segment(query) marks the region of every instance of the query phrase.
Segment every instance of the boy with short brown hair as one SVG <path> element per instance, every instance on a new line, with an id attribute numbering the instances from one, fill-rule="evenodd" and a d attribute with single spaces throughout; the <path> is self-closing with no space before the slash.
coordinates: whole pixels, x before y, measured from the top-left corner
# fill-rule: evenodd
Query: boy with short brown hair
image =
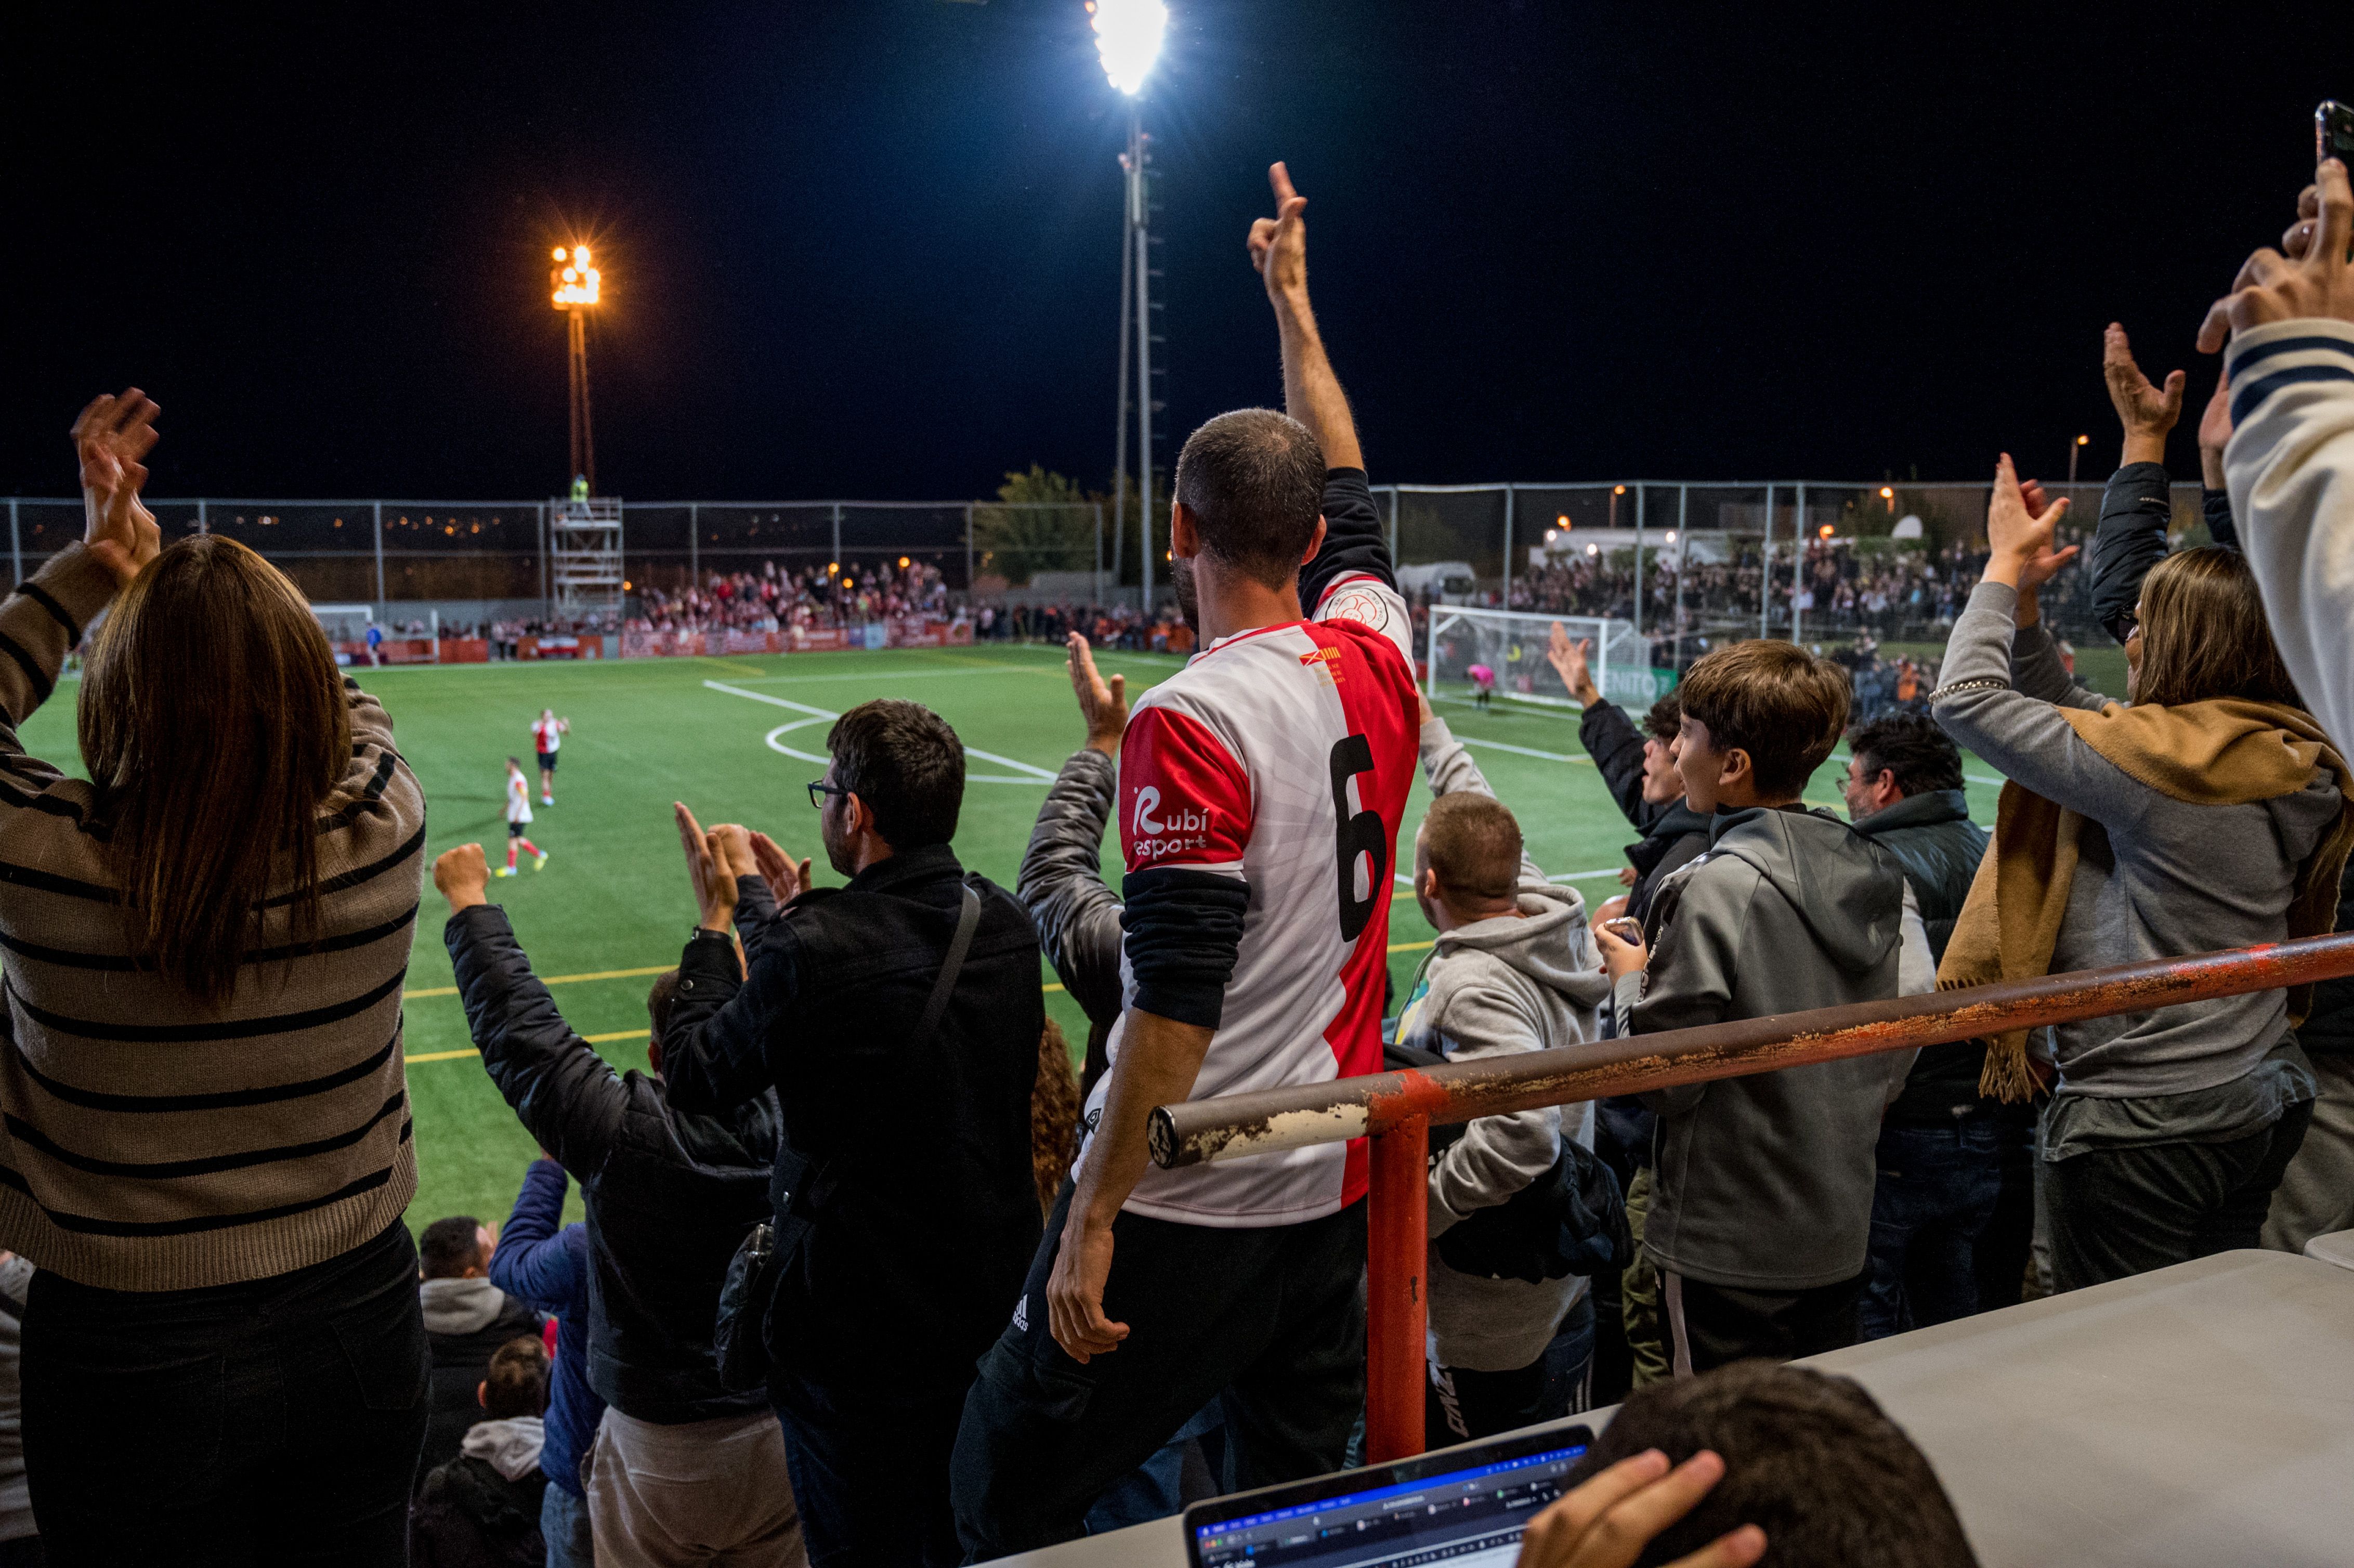
<path id="1" fill-rule="evenodd" d="M 1925 939 L 1894 861 L 1829 811 L 1809 810 L 1800 797 L 1846 727 L 1847 678 L 1837 667 L 1790 643 L 1754 641 L 1713 651 L 1694 665 L 1681 687 L 1682 718 L 1676 751 L 1691 810 L 1711 818 L 1711 848 L 1661 884 L 1653 902 L 1646 945 L 1597 927 L 1622 1036 L 1882 999 L 1935 987 Z M 1657 1112 L 1654 1188 L 1642 1245 L 1659 1268 L 1672 1367 L 1681 1376 L 1753 1355 L 1787 1361 L 1855 1341 L 1875 1176 L 1873 1150 L 1882 1110 L 1903 1082 L 1913 1054 L 1898 1052 L 1674 1088 L 1644 1097 Z"/>

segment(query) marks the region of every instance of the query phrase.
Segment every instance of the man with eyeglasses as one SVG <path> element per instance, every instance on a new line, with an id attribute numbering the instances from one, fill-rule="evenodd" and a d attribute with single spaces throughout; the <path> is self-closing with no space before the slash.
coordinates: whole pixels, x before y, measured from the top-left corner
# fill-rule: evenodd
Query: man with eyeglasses
<path id="1" fill-rule="evenodd" d="M 703 831 L 683 804 L 676 810 L 702 916 L 680 961 L 678 992 L 664 1033 L 665 1089 L 673 1108 L 712 1112 L 776 1091 L 785 1133 L 773 1182 L 779 1284 L 765 1313 L 769 1397 L 782 1424 L 811 1562 L 948 1564 L 962 1561 L 949 1508 L 949 1460 L 976 1364 L 1013 1310 L 1041 1233 L 1030 1153 L 1031 1097 L 1044 1019 L 1037 934 L 1019 901 L 960 864 L 952 848 L 965 779 L 964 748 L 949 725 L 917 703 L 879 699 L 845 713 L 827 736 L 832 763 L 808 788 L 827 859 L 847 885 L 813 889 L 807 864 L 738 826 Z M 748 968 L 739 968 L 731 936 L 741 933 Z"/>

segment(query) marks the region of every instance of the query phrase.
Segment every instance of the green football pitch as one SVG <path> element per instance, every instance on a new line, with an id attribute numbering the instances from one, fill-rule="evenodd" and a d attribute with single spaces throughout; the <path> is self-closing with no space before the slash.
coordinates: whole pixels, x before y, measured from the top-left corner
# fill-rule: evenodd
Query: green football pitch
<path id="1" fill-rule="evenodd" d="M 430 853 L 478 839 L 497 864 L 503 854 L 504 758 L 531 759 L 529 726 L 544 706 L 569 718 L 554 807 L 537 807 L 530 834 L 551 856 L 545 870 L 491 885 L 568 1022 L 618 1067 L 644 1067 L 650 977 L 675 962 L 695 913 L 672 819 L 672 801 L 684 800 L 705 824 L 734 821 L 766 831 L 795 854 L 821 853 L 803 783 L 821 775 L 826 719 L 869 697 L 897 696 L 926 703 L 953 725 L 969 748 L 969 785 L 956 848 L 966 864 L 1010 888 L 1046 783 L 1084 736 L 1057 648 L 1004 646 L 936 651 L 408 668 L 356 673 L 393 715 L 400 747 L 428 793 Z M 535 1149 L 474 1056 L 440 934 L 447 907 L 428 885 L 406 988 L 406 1043 L 420 1185 L 408 1216 L 415 1226 L 451 1213 L 504 1221 Z M 1630 832 L 1577 743 L 1574 711 L 1500 704 L 1490 713 L 1447 702 L 1440 708 L 1520 821 L 1538 864 L 1598 900 L 1612 894 Z M 22 731 L 30 752 L 73 768 L 72 683 L 67 683 Z M 1402 885 L 1391 907 L 1391 968 L 1402 990 L 1433 936 Z M 1169 675 L 1179 662 L 1164 655 L 1109 653 L 1100 666 L 1127 674 L 1131 695 Z M 1042 967 L 1048 1008 L 1074 1043 L 1085 1040 L 1085 1019 Z M 1991 822 L 1996 789 L 1984 768 L 1971 764 L 1973 815 Z M 1815 802 L 1837 806 L 1843 755 L 1826 765 L 1808 794 Z M 1407 814 L 1407 840 L 1427 800 L 1419 783 Z M 1107 834 L 1106 874 L 1118 885 L 1117 836 Z"/>

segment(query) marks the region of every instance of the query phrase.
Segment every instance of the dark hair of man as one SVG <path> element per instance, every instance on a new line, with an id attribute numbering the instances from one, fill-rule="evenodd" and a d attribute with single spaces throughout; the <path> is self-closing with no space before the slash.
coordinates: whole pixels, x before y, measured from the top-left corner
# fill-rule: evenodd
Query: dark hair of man
<path id="1" fill-rule="evenodd" d="M 512 768 L 520 769 L 521 766 L 519 759 L 511 756 L 507 759 L 508 765 Z"/>
<path id="2" fill-rule="evenodd" d="M 482 1266 L 478 1234 L 482 1224 L 473 1216 L 452 1216 L 432 1222 L 421 1232 L 419 1246 L 421 1269 L 425 1278 L 461 1277 L 467 1268 Z"/>
<path id="3" fill-rule="evenodd" d="M 2140 603 L 2142 661 L 2133 694 L 2137 705 L 2169 705 L 2226 697 L 2302 708 L 2304 705 L 2271 633 L 2252 568 L 2238 550 L 2207 546 L 2176 552 L 2158 564 L 2144 580 Z"/>
<path id="4" fill-rule="evenodd" d="M 650 1043 L 657 1047 L 663 1044 L 680 980 L 679 971 L 673 968 L 657 976 L 649 991 L 646 1002 L 651 1025 Z"/>
<path id="5" fill-rule="evenodd" d="M 1682 706 L 1681 698 L 1673 692 L 1657 700 L 1645 716 L 1642 726 L 1650 738 L 1665 742 L 1674 740 L 1680 733 Z"/>
<path id="6" fill-rule="evenodd" d="M 1917 714 L 1892 714 L 1854 726 L 1848 733 L 1847 743 L 1867 778 L 1874 778 L 1884 769 L 1893 773 L 1899 792 L 1907 797 L 1925 792 L 1962 789 L 1964 783 L 1960 750 L 1932 719 Z"/>
<path id="7" fill-rule="evenodd" d="M 1325 464 L 1318 440 L 1304 425 L 1271 409 L 1235 409 L 1208 420 L 1191 435 L 1179 454 L 1173 498 L 1192 514 L 1203 550 L 1213 561 L 1275 588 L 1292 584 L 1297 578 L 1320 514 Z"/>
<path id="8" fill-rule="evenodd" d="M 1745 1523 L 1763 1529 L 1774 1561 L 1825 1568 L 1976 1568 L 1977 1562 L 1948 1499 L 1925 1456 L 1857 1383 L 1808 1369 L 1748 1360 L 1699 1376 L 1659 1382 L 1635 1391 L 1564 1483 L 1572 1487 L 1621 1460 L 1656 1447 L 1678 1465 L 1706 1448 L 1723 1458 L 1726 1474 L 1695 1508 L 1649 1542 L 1636 1562 L 1645 1566 L 1670 1563 Z"/>
<path id="9" fill-rule="evenodd" d="M 1739 748 L 1749 753 L 1757 790 L 1767 796 L 1797 796 L 1837 744 L 1849 718 L 1849 684 L 1845 672 L 1796 644 L 1780 641 L 1748 640 L 1712 651 L 1693 664 L 1679 689 L 1684 716 L 1706 728 L 1712 745 L 1719 753 Z"/>
<path id="10" fill-rule="evenodd" d="M 965 777 L 965 750 L 950 726 L 917 702 L 879 698 L 854 707 L 838 719 L 827 736 L 836 785 L 858 796 L 872 814 L 875 832 L 897 853 L 952 841 L 958 824 Z"/>
<path id="11" fill-rule="evenodd" d="M 1437 798 L 1425 818 L 1422 831 L 1425 852 L 1443 892 L 1489 900 L 1510 896 L 1518 883 L 1523 840 L 1513 814 L 1494 798 L 1476 792 L 1459 791 Z"/>
<path id="12" fill-rule="evenodd" d="M 520 1336 L 501 1345 L 493 1354 L 488 1363 L 481 1402 L 488 1418 L 495 1420 L 543 1415 L 548 1403 L 549 1361 L 544 1342 L 536 1337 Z"/>

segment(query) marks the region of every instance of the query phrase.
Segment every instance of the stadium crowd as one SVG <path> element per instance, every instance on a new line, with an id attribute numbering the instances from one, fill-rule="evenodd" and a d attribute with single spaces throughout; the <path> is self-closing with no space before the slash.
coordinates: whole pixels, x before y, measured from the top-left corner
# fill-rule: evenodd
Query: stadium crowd
<path id="1" fill-rule="evenodd" d="M 707 572 L 703 580 L 669 592 L 649 582 L 634 588 L 638 611 L 626 621 L 631 630 L 663 631 L 743 630 L 774 631 L 796 628 L 860 625 L 910 615 L 930 615 L 946 620 L 950 613 L 949 588 L 938 565 L 902 557 L 825 567 L 780 568 L 773 559 L 762 561 L 760 571 Z"/>
<path id="2" fill-rule="evenodd" d="M 2113 327 L 2105 360 L 2126 443 L 2089 549 L 2060 538 L 2065 509 L 1999 461 L 1975 587 L 1930 577 L 1954 622 L 1940 672 L 1893 712 L 1856 724 L 1848 673 L 1786 641 L 1721 644 L 1639 717 L 1605 702 L 1566 634 L 1549 650 L 1604 783 L 1636 832 L 1619 892 L 1598 907 L 1536 869 L 1510 808 L 1423 694 L 1352 416 L 1308 304 L 1303 207 L 1281 165 L 1247 242 L 1280 336 L 1286 408 L 1220 415 L 1187 440 L 1173 483 L 1172 555 L 1184 626 L 1209 652 L 1133 701 L 1089 643 L 1134 621 L 1064 629 L 1084 740 L 1051 787 L 1011 892 L 959 862 L 963 746 L 921 705 L 878 699 L 842 715 L 810 796 L 834 887 L 767 834 L 674 811 L 696 925 L 648 997 L 650 1072 L 616 1074 L 567 1022 L 496 905 L 479 844 L 432 862 L 458 985 L 485 1071 L 540 1146 L 510 1217 L 403 1224 L 415 1184 L 399 994 L 426 873 L 424 797 L 379 703 L 342 674 L 300 593 L 250 549 L 216 535 L 161 545 L 140 495 L 157 408 L 136 390 L 94 401 L 75 426 L 88 533 L 0 603 L 1 935 L 15 1067 L 0 1076 L 0 1562 L 951 1564 L 1168 1513 L 1189 1497 L 1341 1468 L 1364 1419 L 1366 1171 L 1350 1145 L 1165 1170 L 1146 1157 L 1153 1106 L 1406 1064 L 1459 1061 L 2328 931 L 2339 921 L 2354 811 L 2337 742 L 2354 724 L 2354 196 L 2335 162 L 2201 329 L 2228 373 L 2201 425 L 2222 507 L 2212 546 L 2168 550 L 2163 461 L 2184 378 L 2150 384 Z M 1435 1439 L 1478 1437 L 1621 1399 L 1625 1405 L 1522 1542 L 1523 1564 L 1968 1563 L 1971 1549 L 1929 1464 L 1855 1384 L 1776 1362 L 2242 1245 L 2291 1247 L 2354 1214 L 2354 987 L 2338 981 L 1474 1120 L 1431 1151 L 1426 1428 Z M 2044 620 L 2049 596 L 2071 579 L 2127 652 L 2126 703 L 2078 686 Z M 842 612 L 822 582 L 769 570 L 713 580 L 668 611 L 684 617 Z M 88 631 L 77 779 L 26 753 L 17 737 Z M 1439 935 L 1415 981 L 1390 995 L 1384 938 L 1398 879 Z M 1077 1080 L 1037 981 L 1043 954 L 1091 1023 Z M 1962 792 L 1960 747 L 2008 776 L 1990 842 Z M 937 575 L 875 573 L 856 592 L 906 607 L 937 596 Z M 1846 818 L 1799 798 L 1844 739 Z M 1116 821 L 1127 873 L 1114 890 L 1099 857 Z M 1411 835 L 1403 816 L 1417 776 L 1434 799 Z"/>

